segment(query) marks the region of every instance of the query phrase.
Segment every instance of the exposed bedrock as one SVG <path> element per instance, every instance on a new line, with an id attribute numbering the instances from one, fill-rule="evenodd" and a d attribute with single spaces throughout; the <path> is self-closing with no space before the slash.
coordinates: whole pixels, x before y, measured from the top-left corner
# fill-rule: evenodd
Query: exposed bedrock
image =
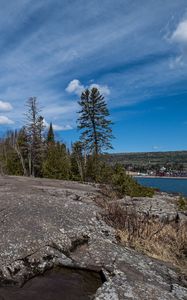
<path id="1" fill-rule="evenodd" d="M 115 236 L 115 230 L 104 222 L 101 217 L 102 209 L 95 204 L 94 198 L 100 195 L 100 191 L 98 187 L 71 182 L 41 179 L 32 179 L 21 177 L 0 177 L 0 229 L 1 233 L 0 246 L 0 276 L 1 286 L 9 284 L 23 285 L 28 279 L 47 270 L 58 266 L 96 271 L 100 274 L 103 284 L 97 289 L 94 299 L 112 300 L 114 299 L 161 300 L 187 299 L 186 281 L 171 267 L 166 264 L 143 255 L 129 248 L 119 245 Z"/>
<path id="2" fill-rule="evenodd" d="M 147 198 L 141 197 L 134 197 L 132 198 L 128 196 L 125 197 L 116 201 L 117 202 L 125 208 L 131 208 L 137 212 L 140 213 L 148 214 L 161 220 L 162 221 L 187 221 L 186 211 L 179 211 L 177 205 L 178 200 L 179 202 L 179 196 L 175 196 L 162 192 L 158 192 L 160 193 L 155 193 L 155 195 L 151 198 L 145 197 Z"/>

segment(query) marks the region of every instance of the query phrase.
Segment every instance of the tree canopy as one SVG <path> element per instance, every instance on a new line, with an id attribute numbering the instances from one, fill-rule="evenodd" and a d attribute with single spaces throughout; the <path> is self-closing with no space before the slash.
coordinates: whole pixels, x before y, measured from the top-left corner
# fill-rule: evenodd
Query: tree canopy
<path id="1" fill-rule="evenodd" d="M 102 96 L 97 88 L 92 88 L 91 90 L 87 89 L 81 94 L 81 98 L 79 102 L 78 102 L 81 108 L 79 112 L 78 123 L 78 128 L 81 132 L 81 136 L 80 138 L 84 146 L 87 150 L 89 154 L 93 154 L 97 156 L 100 153 L 104 150 L 112 149 L 111 139 L 113 138 L 111 126 L 113 124 L 109 118 L 109 113 L 106 102 L 103 95 Z"/>

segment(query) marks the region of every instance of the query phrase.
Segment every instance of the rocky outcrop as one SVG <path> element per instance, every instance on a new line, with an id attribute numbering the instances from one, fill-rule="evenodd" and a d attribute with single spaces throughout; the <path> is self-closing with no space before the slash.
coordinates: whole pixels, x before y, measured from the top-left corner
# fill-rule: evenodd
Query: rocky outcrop
<path id="1" fill-rule="evenodd" d="M 187 216 L 186 218 L 185 212 L 179 211 L 178 208 L 177 203 L 179 199 L 179 196 L 176 196 L 161 192 L 157 193 L 155 193 L 155 194 L 152 198 L 146 197 L 147 198 L 141 197 L 132 197 L 127 196 L 121 199 L 117 200 L 117 202 L 125 208 L 129 208 L 135 210 L 139 213 L 148 214 L 162 221 L 176 221 L 180 220 L 183 221 L 187 220 Z"/>
<path id="2" fill-rule="evenodd" d="M 101 300 L 113 299 L 162 300 L 187 299 L 187 289 L 185 280 L 171 267 L 157 260 L 152 259 L 133 250 L 119 245 L 115 236 L 115 230 L 104 222 L 101 217 L 102 209 L 95 204 L 94 198 L 100 196 L 100 191 L 98 187 L 76 183 L 51 180 L 31 179 L 20 177 L 1 177 L 0 182 L 0 229 L 1 233 L 0 246 L 0 278 L 1 284 L 22 284 L 30 278 L 37 275 L 54 266 L 64 266 L 99 271 L 103 280 L 103 284 L 97 291 L 94 299 Z"/>

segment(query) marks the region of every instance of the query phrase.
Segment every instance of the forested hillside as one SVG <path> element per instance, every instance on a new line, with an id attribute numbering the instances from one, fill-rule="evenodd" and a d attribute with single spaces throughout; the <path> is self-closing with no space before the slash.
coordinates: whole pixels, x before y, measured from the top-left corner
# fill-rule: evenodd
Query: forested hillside
<path id="1" fill-rule="evenodd" d="M 146 168 L 147 168 L 151 166 L 159 166 L 161 167 L 170 165 L 173 169 L 182 169 L 187 172 L 187 151 L 172 151 L 170 152 L 150 152 L 128 153 L 120 153 L 108 154 L 106 160 L 107 158 L 107 161 L 113 164 L 118 163 L 128 166 L 132 165 L 136 167 L 140 167 L 142 166 Z"/>

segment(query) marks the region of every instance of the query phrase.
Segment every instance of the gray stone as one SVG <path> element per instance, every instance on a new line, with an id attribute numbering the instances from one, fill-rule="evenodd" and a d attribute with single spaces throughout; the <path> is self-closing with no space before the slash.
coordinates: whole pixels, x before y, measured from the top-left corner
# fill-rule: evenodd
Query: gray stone
<path id="1" fill-rule="evenodd" d="M 125 207 L 131 208 L 139 213 L 149 214 L 150 215 L 160 219 L 162 221 L 172 221 L 176 220 L 187 221 L 187 217 L 184 212 L 178 210 L 178 206 L 177 203 L 179 199 L 179 196 L 169 195 L 171 194 L 164 193 L 158 192 L 160 193 L 155 193 L 155 194 L 152 198 L 144 197 L 134 197 L 132 198 L 128 196 L 118 200 L 116 201 L 121 205 Z"/>
<path id="2" fill-rule="evenodd" d="M 2 284 L 9 283 L 16 283 L 21 284 L 33 276 L 37 275 L 54 266 L 62 266 L 82 268 L 101 271 L 106 280 L 96 293 L 95 300 L 135 299 L 139 300 L 154 299 L 171 300 L 178 299 L 183 300 L 187 299 L 187 290 L 186 283 L 173 268 L 162 262 L 152 259 L 129 248 L 119 245 L 115 236 L 115 230 L 104 222 L 101 217 L 102 209 L 94 201 L 95 197 L 101 196 L 98 186 L 62 181 L 42 179 L 32 179 L 21 177 L 0 177 L 0 228 L 1 232 L 0 247 L 0 280 Z"/>

